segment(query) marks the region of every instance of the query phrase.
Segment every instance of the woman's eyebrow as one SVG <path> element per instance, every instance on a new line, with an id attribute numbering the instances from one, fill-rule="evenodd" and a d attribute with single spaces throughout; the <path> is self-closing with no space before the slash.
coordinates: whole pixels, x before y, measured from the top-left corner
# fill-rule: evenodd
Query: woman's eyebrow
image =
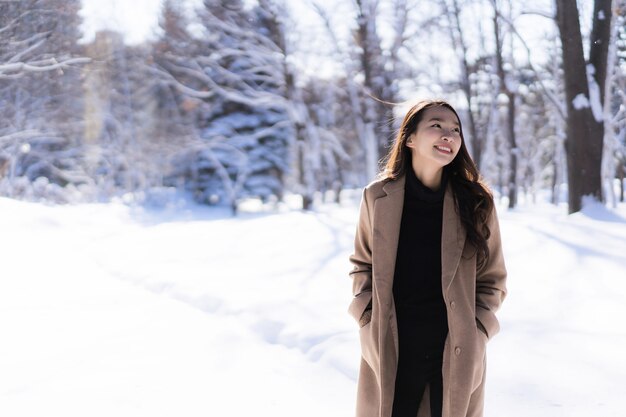
<path id="1" fill-rule="evenodd" d="M 429 122 L 435 121 L 444 122 L 451 122 L 440 118 L 434 117 L 429 120 Z M 459 126 L 459 123 L 452 121 L 451 123 L 455 125 L 455 126 Z"/>

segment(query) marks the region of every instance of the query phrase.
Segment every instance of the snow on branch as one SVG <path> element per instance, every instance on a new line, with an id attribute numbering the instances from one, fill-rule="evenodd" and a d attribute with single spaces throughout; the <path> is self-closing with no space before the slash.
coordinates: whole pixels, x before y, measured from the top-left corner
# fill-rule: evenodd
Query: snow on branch
<path id="1" fill-rule="evenodd" d="M 204 91 L 192 88 L 186 85 L 182 82 L 177 79 L 172 73 L 164 69 L 161 69 L 155 66 L 154 68 L 150 68 L 152 72 L 163 77 L 175 88 L 180 92 L 191 97 L 202 99 L 206 99 L 214 96 L 214 92 L 210 91 Z"/>
<path id="2" fill-rule="evenodd" d="M 263 46 L 274 52 L 282 53 L 279 47 L 271 40 L 262 34 L 251 30 L 247 30 L 237 25 L 227 23 L 211 14 L 211 18 L 205 21 L 205 28 L 209 30 L 213 29 L 212 33 L 224 33 L 232 36 L 233 38 L 238 39 L 255 41 L 262 46 Z"/>
<path id="3" fill-rule="evenodd" d="M 262 138 L 268 136 L 277 135 L 279 131 L 283 129 L 291 126 L 291 122 L 288 120 L 282 120 L 273 124 L 273 125 L 256 129 L 250 134 L 241 134 L 237 135 L 237 139 L 245 139 L 250 140 L 257 141 Z"/>
<path id="4" fill-rule="evenodd" d="M 12 144 L 26 142 L 30 140 L 36 139 L 47 135 L 39 130 L 35 129 L 27 129 L 23 130 L 14 132 L 4 135 L 0 135 L 0 146 L 6 144 Z"/>
<path id="5" fill-rule="evenodd" d="M 54 58 L 50 58 L 42 60 L 29 62 L 21 62 L 0 64 L 0 79 L 13 78 L 21 76 L 26 72 L 43 72 L 70 67 L 71 65 L 80 64 L 85 64 L 91 62 L 91 59 L 86 57 L 79 57 L 77 58 L 72 58 L 59 62 Z"/>
<path id="6" fill-rule="evenodd" d="M 24 49 L 20 51 L 6 62 L 9 63 L 14 63 L 20 61 L 25 56 L 29 53 L 35 50 L 45 43 L 50 33 L 51 32 L 44 32 L 35 34 L 29 38 L 24 40 L 11 42 L 12 49 L 20 49 L 22 44 L 27 45 L 34 41 L 33 44 Z"/>
<path id="7" fill-rule="evenodd" d="M 209 91 L 199 91 L 185 85 L 179 81 L 176 85 L 177 88 L 185 87 L 185 92 L 198 98 L 203 98 L 202 95 L 207 94 L 218 94 L 228 100 L 242 104 L 250 107 L 283 108 L 287 107 L 287 101 L 282 97 L 274 93 L 257 90 L 249 86 L 245 82 L 240 82 L 238 86 L 242 90 L 228 89 L 215 82 L 212 77 L 207 74 L 195 60 L 187 60 L 193 64 L 197 68 L 191 68 L 188 66 L 180 65 L 170 61 L 165 64 L 171 71 L 189 76 L 206 84 Z M 231 72 L 221 68 L 221 70 L 229 73 Z M 170 74 L 171 79 L 174 76 Z"/>
<path id="8" fill-rule="evenodd" d="M 590 101 L 591 109 L 595 119 L 598 123 L 602 123 L 603 119 L 603 106 L 601 102 L 600 89 L 595 78 L 595 68 L 592 64 L 588 64 L 586 68 L 587 78 L 588 82 L 588 86 L 590 97 Z"/>
<path id="9" fill-rule="evenodd" d="M 523 11 L 519 14 L 522 15 L 528 15 L 544 17 L 553 21 L 556 20 L 556 16 L 546 11 L 536 9 L 534 10 L 529 10 Z"/>

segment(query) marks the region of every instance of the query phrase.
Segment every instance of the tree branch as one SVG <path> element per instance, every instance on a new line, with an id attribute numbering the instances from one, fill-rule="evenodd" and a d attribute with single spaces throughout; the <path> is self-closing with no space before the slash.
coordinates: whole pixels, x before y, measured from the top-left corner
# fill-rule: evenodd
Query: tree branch
<path id="1" fill-rule="evenodd" d="M 562 120 L 566 120 L 566 111 L 563 107 L 558 98 L 553 95 L 547 88 L 544 84 L 538 72 L 532 63 L 531 58 L 531 50 L 525 40 L 522 36 L 517 30 L 514 24 L 505 16 L 498 12 L 497 14 L 499 18 L 509 26 L 512 32 L 518 39 L 522 44 L 526 51 L 527 55 L 528 64 L 530 68 L 535 74 L 540 86 L 542 90 L 546 95 L 546 96 L 553 104 L 556 108 L 558 113 Z"/>
<path id="2" fill-rule="evenodd" d="M 55 57 L 43 60 L 30 62 L 21 62 L 6 64 L 0 64 L 0 79 L 13 78 L 17 75 L 18 76 L 24 72 L 43 72 L 50 71 L 61 68 L 66 68 L 73 64 L 83 64 L 91 62 L 91 58 L 82 57 L 77 58 L 71 58 L 61 62 L 56 61 Z"/>

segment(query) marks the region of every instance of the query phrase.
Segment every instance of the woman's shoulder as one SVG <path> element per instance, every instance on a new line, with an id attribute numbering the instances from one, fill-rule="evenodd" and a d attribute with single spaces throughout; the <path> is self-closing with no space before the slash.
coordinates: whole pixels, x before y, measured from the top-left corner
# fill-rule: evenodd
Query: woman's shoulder
<path id="1" fill-rule="evenodd" d="M 390 181 L 392 180 L 388 178 L 376 178 L 368 184 L 365 187 L 366 190 L 371 190 L 382 189 L 383 186 Z"/>
<path id="2" fill-rule="evenodd" d="M 385 178 L 377 178 L 368 184 L 364 189 L 364 193 L 369 196 L 370 195 L 376 196 L 380 194 L 384 194 L 383 187 L 390 183 L 399 180 L 387 177 Z"/>

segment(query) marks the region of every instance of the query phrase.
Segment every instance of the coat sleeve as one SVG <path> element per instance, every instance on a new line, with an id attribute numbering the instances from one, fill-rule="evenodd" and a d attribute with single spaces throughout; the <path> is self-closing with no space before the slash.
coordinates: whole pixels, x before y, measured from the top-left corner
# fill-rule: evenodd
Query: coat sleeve
<path id="1" fill-rule="evenodd" d="M 488 226 L 490 231 L 490 236 L 487 242 L 489 249 L 489 260 L 477 270 L 476 295 L 476 317 L 487 333 L 488 338 L 491 338 L 499 332 L 499 324 L 495 315 L 506 295 L 506 283 L 507 273 L 503 256 L 499 224 L 496 211 L 495 206 L 490 217 Z"/>
<path id="2" fill-rule="evenodd" d="M 353 268 L 349 274 L 353 281 L 353 293 L 354 297 L 349 307 L 348 311 L 358 323 L 361 317 L 370 304 L 372 299 L 372 253 L 371 248 L 372 238 L 371 215 L 367 198 L 367 189 L 365 189 L 361 200 L 359 218 L 355 238 L 353 254 L 348 258 L 353 265 Z"/>

